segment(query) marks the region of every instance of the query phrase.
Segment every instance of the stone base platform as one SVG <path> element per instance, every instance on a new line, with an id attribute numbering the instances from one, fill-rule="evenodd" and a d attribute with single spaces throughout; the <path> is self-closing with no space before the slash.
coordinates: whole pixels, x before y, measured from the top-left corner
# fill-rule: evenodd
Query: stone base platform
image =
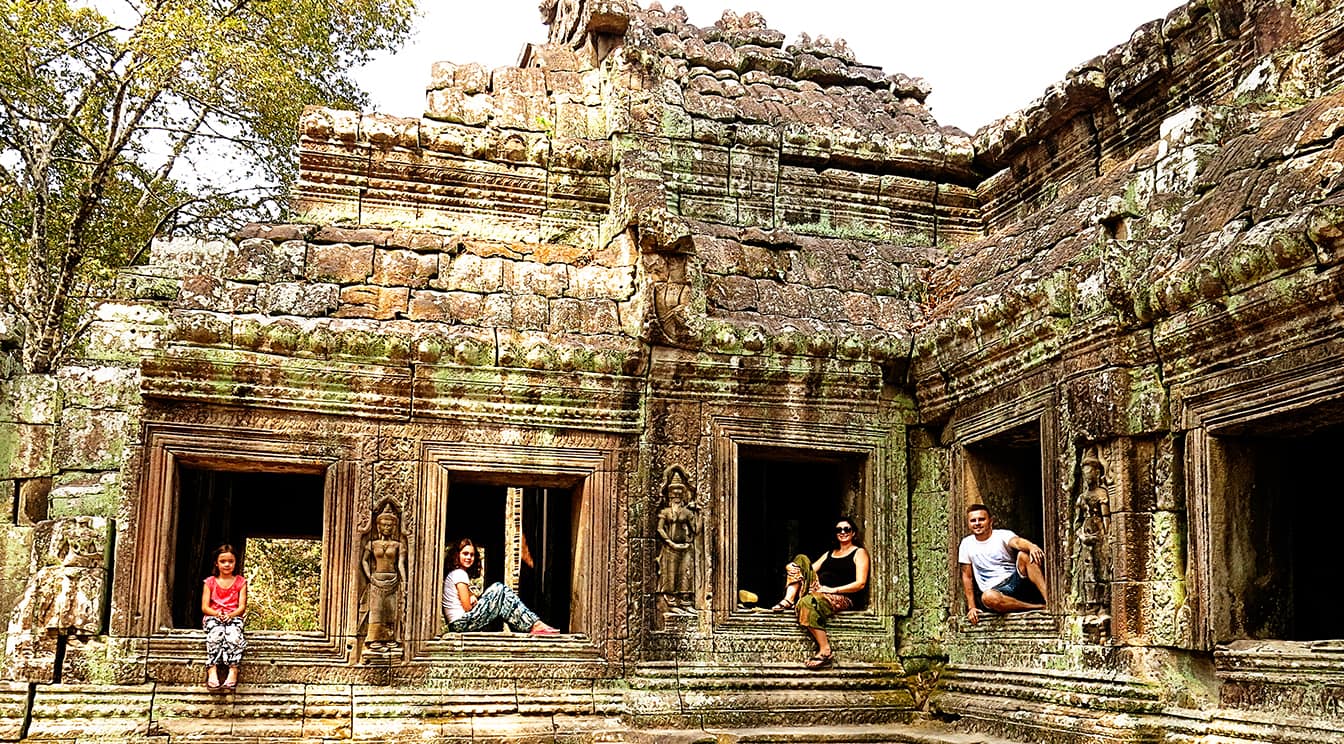
<path id="1" fill-rule="evenodd" d="M 985 739 L 909 739 L 927 728 L 911 724 L 919 708 L 900 671 L 884 665 L 855 664 L 822 672 L 809 672 L 796 664 L 740 666 L 655 664 L 641 667 L 629 679 L 589 678 L 462 676 L 462 669 L 450 679 L 429 678 L 412 685 L 243 683 L 231 693 L 210 692 L 197 682 L 165 681 L 125 685 L 0 683 L 0 742 L 220 742 L 474 742 L 833 741 L 989 741 Z M 849 726 L 836 735 L 830 728 L 839 722 Z"/>

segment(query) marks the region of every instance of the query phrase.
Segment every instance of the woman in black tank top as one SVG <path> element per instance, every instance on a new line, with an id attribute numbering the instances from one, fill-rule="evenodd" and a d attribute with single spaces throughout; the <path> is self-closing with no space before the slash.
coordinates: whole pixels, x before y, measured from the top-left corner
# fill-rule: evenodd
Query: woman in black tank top
<path id="1" fill-rule="evenodd" d="M 818 653 L 804 663 L 808 669 L 821 669 L 833 665 L 833 651 L 824 628 L 831 616 L 838 612 L 866 607 L 869 560 L 868 552 L 857 544 L 857 533 L 854 521 L 846 516 L 836 522 L 837 548 L 822 555 L 814 563 L 801 553 L 786 568 L 787 583 L 784 598 L 772 609 L 779 611 L 796 607 L 799 623 L 808 629 L 818 644 Z"/>

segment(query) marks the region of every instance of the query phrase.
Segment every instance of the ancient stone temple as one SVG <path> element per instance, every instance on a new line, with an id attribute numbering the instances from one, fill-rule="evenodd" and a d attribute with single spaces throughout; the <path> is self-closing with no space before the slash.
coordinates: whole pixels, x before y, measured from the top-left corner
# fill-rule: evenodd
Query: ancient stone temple
<path id="1" fill-rule="evenodd" d="M 517 68 L 440 63 L 431 71 L 424 116 L 403 119 L 313 108 L 303 117 L 292 223 L 245 226 L 228 239 L 159 241 L 146 264 L 125 269 L 58 372 L 0 379 L 0 489 L 11 509 L 0 553 L 0 609 L 6 616 L 0 741 L 730 741 L 1313 742 L 1344 741 L 1344 631 L 1333 586 L 1334 455 L 1344 449 L 1344 5 L 1303 0 L 1192 0 L 1071 73 L 1034 103 L 973 135 L 939 125 L 924 106 L 926 83 L 862 64 L 843 41 L 803 37 L 789 43 L 754 12 L 695 27 L 680 9 L 620 0 L 543 2 L 550 40 L 524 49 Z M 262 548 L 279 539 L 311 548 L 306 616 L 250 625 L 239 687 L 229 694 L 205 691 L 200 594 L 215 545 L 230 542 L 259 592 Z M 851 515 L 872 558 L 868 606 L 833 620 L 834 668 L 803 669 L 815 647 L 790 612 L 772 612 L 790 555 L 828 550 L 839 516 Z M 968 504 L 1045 549 L 1046 609 L 967 621 L 956 559 Z M 450 555 L 463 536 L 476 540 L 487 581 L 511 585 L 560 635 L 447 631 L 439 606 Z M 0 354 L 15 350 L 23 328 L 0 317 Z"/>

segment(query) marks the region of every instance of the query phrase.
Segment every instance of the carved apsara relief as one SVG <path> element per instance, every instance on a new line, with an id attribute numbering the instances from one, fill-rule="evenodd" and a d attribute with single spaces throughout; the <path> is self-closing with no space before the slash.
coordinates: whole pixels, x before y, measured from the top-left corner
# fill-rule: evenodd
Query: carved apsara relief
<path id="1" fill-rule="evenodd" d="M 406 585 L 407 569 L 407 547 L 402 532 L 402 513 L 394 501 L 386 500 L 377 508 L 372 527 L 367 534 L 363 545 L 360 565 L 364 586 L 360 601 L 361 630 L 366 648 L 382 652 L 392 651 L 399 646 L 400 638 L 401 596 Z"/>
<path id="2" fill-rule="evenodd" d="M 658 539 L 656 592 L 661 595 L 661 604 L 669 611 L 685 611 L 694 608 L 700 574 L 698 557 L 703 527 L 702 515 L 695 499 L 695 491 L 685 470 L 680 465 L 673 465 L 666 470 L 661 491 L 663 497 L 662 506 L 656 516 L 656 531 Z"/>
<path id="3" fill-rule="evenodd" d="M 1078 493 L 1073 505 L 1072 596 L 1078 608 L 1088 617 L 1086 625 L 1096 626 L 1090 631 L 1096 635 L 1109 635 L 1108 628 L 1112 567 L 1110 541 L 1110 488 L 1113 484 L 1098 446 L 1091 446 L 1084 450 L 1080 462 L 1081 477 L 1077 487 Z"/>

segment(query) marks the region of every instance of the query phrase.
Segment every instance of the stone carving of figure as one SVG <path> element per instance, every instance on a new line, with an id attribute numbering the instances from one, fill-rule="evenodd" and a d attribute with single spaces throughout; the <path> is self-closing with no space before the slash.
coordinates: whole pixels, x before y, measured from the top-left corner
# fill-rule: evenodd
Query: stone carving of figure
<path id="1" fill-rule="evenodd" d="M 672 466 L 667 472 L 662 490 L 665 498 L 665 506 L 657 513 L 657 532 L 660 539 L 659 550 L 657 557 L 659 593 L 678 595 L 686 598 L 695 591 L 695 540 L 700 531 L 698 514 L 691 504 L 692 493 L 685 471 L 679 466 Z"/>
<path id="2" fill-rule="evenodd" d="M 398 641 L 399 594 L 406 581 L 406 547 L 400 535 L 400 518 L 393 504 L 387 502 L 377 515 L 373 533 L 364 546 L 361 566 L 367 585 L 361 606 L 365 627 L 365 642 L 375 648 L 390 646 Z"/>
<path id="3" fill-rule="evenodd" d="M 1110 517 L 1108 490 L 1106 486 L 1106 467 L 1100 458 L 1096 447 L 1091 447 L 1084 453 L 1081 464 L 1082 480 L 1079 495 L 1075 503 L 1075 519 L 1074 574 L 1073 583 L 1074 595 L 1080 607 L 1089 613 L 1106 614 L 1109 609 L 1110 560 L 1107 540 Z"/>
<path id="4" fill-rule="evenodd" d="M 103 596 L 107 573 L 104 558 L 110 538 L 111 524 L 102 517 L 78 516 L 41 522 L 37 526 L 30 563 L 30 579 L 22 597 L 14 608 L 8 627 L 5 650 L 9 663 L 8 678 L 20 679 L 37 678 L 49 681 L 56 639 L 70 636 L 83 637 L 97 635 L 103 623 Z"/>

